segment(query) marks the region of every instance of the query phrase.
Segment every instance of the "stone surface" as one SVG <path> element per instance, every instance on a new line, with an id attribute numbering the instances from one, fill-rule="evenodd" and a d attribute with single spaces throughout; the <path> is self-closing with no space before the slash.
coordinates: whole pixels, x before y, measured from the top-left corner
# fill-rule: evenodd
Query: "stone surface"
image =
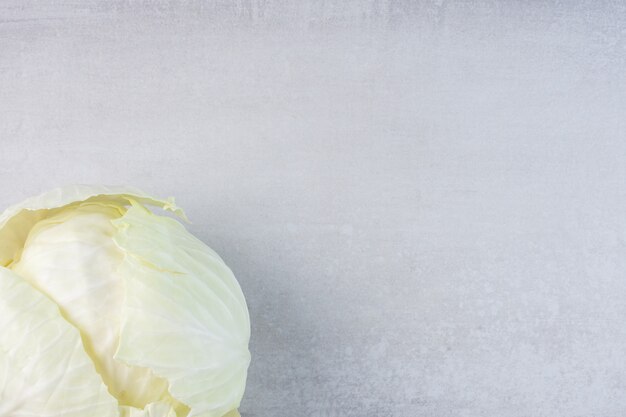
<path id="1" fill-rule="evenodd" d="M 249 384 L 241 410 L 243 417 L 340 416 L 450 416 L 483 417 L 623 416 L 626 412 L 626 36 L 626 6 L 620 1 L 523 2 L 471 1 L 219 1 L 4 1 L 0 6 L 0 203 L 4 206 L 55 186 L 70 183 L 132 184 L 160 195 L 175 195 L 194 223 L 188 227 L 220 253 L 237 275 L 246 294 L 253 322 Z"/>

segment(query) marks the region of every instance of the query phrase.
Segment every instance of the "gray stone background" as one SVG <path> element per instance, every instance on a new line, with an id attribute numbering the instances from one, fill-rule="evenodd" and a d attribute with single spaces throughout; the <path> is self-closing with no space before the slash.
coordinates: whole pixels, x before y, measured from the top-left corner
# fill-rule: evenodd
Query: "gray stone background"
<path id="1" fill-rule="evenodd" d="M 619 1 L 340 1 L 227 0 L 217 1 L 3 1 L 0 7 L 0 203 L 4 206 L 58 185 L 73 183 L 133 184 L 159 195 L 175 195 L 193 222 L 190 229 L 223 255 L 241 282 L 251 311 L 253 360 L 241 412 L 244 417 L 339 416 L 517 416 L 626 416 L 626 3 Z"/>

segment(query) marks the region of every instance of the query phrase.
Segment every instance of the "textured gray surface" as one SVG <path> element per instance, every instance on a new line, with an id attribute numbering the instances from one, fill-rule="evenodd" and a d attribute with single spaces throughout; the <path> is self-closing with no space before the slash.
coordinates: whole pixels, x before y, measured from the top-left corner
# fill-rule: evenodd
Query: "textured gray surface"
<path id="1" fill-rule="evenodd" d="M 6 0 L 0 3 L 0 198 L 3 206 L 57 185 L 71 183 L 129 183 L 162 195 L 176 195 L 194 223 L 190 228 L 219 252 L 234 269 L 248 298 L 253 323 L 252 358 L 243 417 L 356 416 L 623 416 L 626 412 L 626 7 L 619 1 L 558 2 L 434 1 L 319 1 L 121 2 L 71 1 L 45 2 Z"/>

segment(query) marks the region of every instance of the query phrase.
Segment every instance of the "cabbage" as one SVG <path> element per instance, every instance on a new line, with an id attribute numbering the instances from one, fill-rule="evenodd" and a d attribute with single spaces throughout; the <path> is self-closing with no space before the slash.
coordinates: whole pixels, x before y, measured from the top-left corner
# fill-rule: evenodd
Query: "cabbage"
<path id="1" fill-rule="evenodd" d="M 25 416 L 216 417 L 236 415 L 244 392 L 250 356 L 248 349 L 250 330 L 249 316 L 243 294 L 231 271 L 214 251 L 186 231 L 182 224 L 170 217 L 155 214 L 146 206 L 156 206 L 185 218 L 172 199 L 160 201 L 132 188 L 75 186 L 57 189 L 7 209 L 0 217 L 0 416 Z"/>

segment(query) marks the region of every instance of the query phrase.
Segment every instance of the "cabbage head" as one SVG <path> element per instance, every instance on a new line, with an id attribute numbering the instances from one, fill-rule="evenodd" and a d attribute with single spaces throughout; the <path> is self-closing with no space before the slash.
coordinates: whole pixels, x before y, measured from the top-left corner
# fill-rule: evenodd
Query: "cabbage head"
<path id="1" fill-rule="evenodd" d="M 7 209 L 0 217 L 0 416 L 91 417 L 208 417 L 235 416 L 244 392 L 250 356 L 248 348 L 250 333 L 249 315 L 243 294 L 232 272 L 215 252 L 191 234 L 174 218 L 152 212 L 148 207 L 157 207 L 184 218 L 183 211 L 172 201 L 153 198 L 133 188 L 74 186 L 54 190 Z"/>

